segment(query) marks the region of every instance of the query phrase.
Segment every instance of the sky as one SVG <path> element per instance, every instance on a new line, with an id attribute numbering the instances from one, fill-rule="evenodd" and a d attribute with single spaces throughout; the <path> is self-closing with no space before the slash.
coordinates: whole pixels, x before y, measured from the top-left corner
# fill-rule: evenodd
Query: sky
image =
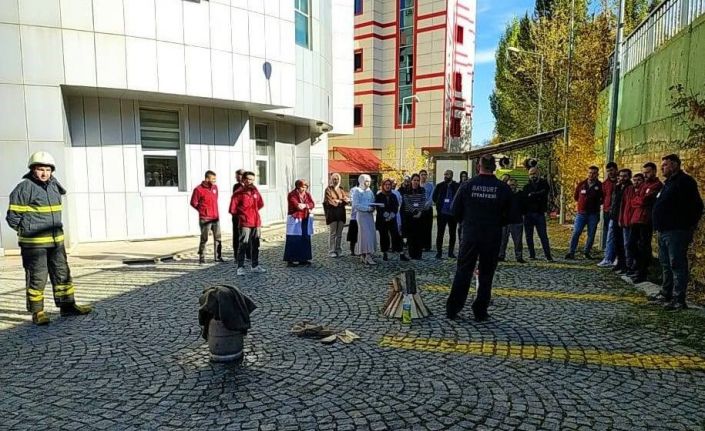
<path id="1" fill-rule="evenodd" d="M 477 0 L 476 56 L 475 77 L 473 92 L 473 121 L 472 142 L 473 146 L 480 145 L 491 138 L 493 134 L 495 121 L 490 108 L 489 98 L 494 87 L 495 61 L 495 51 L 500 38 L 504 32 L 507 24 L 515 17 L 520 17 L 528 12 L 531 16 L 536 0 Z"/>

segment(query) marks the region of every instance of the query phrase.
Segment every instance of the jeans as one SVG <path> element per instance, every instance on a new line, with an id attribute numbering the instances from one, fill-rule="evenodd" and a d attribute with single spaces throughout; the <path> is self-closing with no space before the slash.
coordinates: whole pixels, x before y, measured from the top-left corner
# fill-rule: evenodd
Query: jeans
<path id="1" fill-rule="evenodd" d="M 522 259 L 523 253 L 522 235 L 523 233 L 523 223 L 516 224 L 512 224 L 502 227 L 502 237 L 499 255 L 499 259 L 505 259 L 507 246 L 509 241 L 509 236 L 511 235 L 514 246 L 514 251 L 516 260 Z"/>
<path id="2" fill-rule="evenodd" d="M 439 255 L 442 254 L 442 249 L 446 226 L 448 227 L 449 235 L 449 248 L 448 253 L 450 257 L 455 253 L 456 234 L 457 222 L 453 216 L 439 213 L 437 217 L 437 227 L 436 246 L 436 250 Z"/>
<path id="3" fill-rule="evenodd" d="M 624 227 L 622 228 L 625 259 L 625 264 L 628 269 L 634 269 L 634 257 L 629 248 L 629 244 L 631 235 L 631 227 Z"/>
<path id="4" fill-rule="evenodd" d="M 615 242 L 614 221 L 610 220 L 608 214 L 605 219 L 603 235 L 606 235 L 606 244 L 605 248 L 603 261 L 611 263 L 615 263 L 614 262 L 616 258 Z"/>
<path id="5" fill-rule="evenodd" d="M 667 298 L 671 298 L 675 301 L 681 303 L 685 303 L 686 299 L 686 292 L 689 275 L 688 258 L 687 253 L 688 247 L 693 238 L 693 231 L 687 230 L 671 230 L 667 231 L 659 232 L 658 238 L 659 250 L 659 259 L 662 269 L 662 279 L 661 294 Z"/>
<path id="6" fill-rule="evenodd" d="M 251 267 L 254 268 L 259 265 L 259 253 L 261 230 L 260 228 L 240 227 L 239 232 L 239 249 L 237 259 L 237 267 L 239 268 L 244 267 L 244 263 L 246 251 L 250 249 L 251 261 Z"/>
<path id="7" fill-rule="evenodd" d="M 551 253 L 549 239 L 547 233 L 546 217 L 544 213 L 534 212 L 529 212 L 524 217 L 524 226 L 528 251 L 529 251 L 529 257 L 535 258 L 534 237 L 533 235 L 535 227 L 538 234 L 543 250 L 545 258 L 547 259 L 551 258 Z"/>
<path id="8" fill-rule="evenodd" d="M 588 227 L 587 240 L 585 246 L 585 253 L 589 253 L 591 250 L 594 243 L 595 236 L 600 217 L 598 213 L 593 213 L 591 214 L 577 214 L 575 219 L 573 232 L 570 243 L 570 248 L 569 250 L 570 254 L 574 254 L 577 248 L 579 239 L 582 232 L 586 226 Z"/>
<path id="9" fill-rule="evenodd" d="M 490 302 L 493 277 L 498 263 L 498 256 L 501 237 L 501 227 L 471 226 L 465 225 L 463 231 L 464 236 L 462 239 L 458 259 L 457 267 L 450 294 L 447 300 L 446 309 L 448 317 L 455 317 L 462 309 L 467 299 L 469 289 L 476 265 L 479 259 L 478 287 L 475 300 L 472 306 L 473 311 L 476 316 L 485 315 Z"/>
<path id="10" fill-rule="evenodd" d="M 216 259 L 221 258 L 222 251 L 221 234 L 220 228 L 218 220 L 210 221 L 200 220 L 199 224 L 201 232 L 198 255 L 203 258 L 206 243 L 208 239 L 209 231 L 213 231 L 214 243 L 214 254 Z"/>
<path id="11" fill-rule="evenodd" d="M 627 269 L 626 258 L 626 254 L 624 238 L 624 229 L 615 221 L 611 219 L 609 232 L 612 234 L 613 240 L 613 245 L 615 260 L 615 265 L 622 269 Z"/>
<path id="12" fill-rule="evenodd" d="M 602 228 L 601 243 L 601 247 L 605 252 L 605 256 L 607 256 L 607 251 L 610 246 L 609 239 L 609 235 L 610 217 L 609 212 L 603 212 L 602 215 Z M 611 261 L 615 260 L 613 257 Z"/>
<path id="13" fill-rule="evenodd" d="M 329 224 L 328 223 L 329 233 L 329 253 L 337 253 L 338 255 L 342 254 L 342 233 L 344 228 L 345 222 L 343 221 L 335 221 Z"/>

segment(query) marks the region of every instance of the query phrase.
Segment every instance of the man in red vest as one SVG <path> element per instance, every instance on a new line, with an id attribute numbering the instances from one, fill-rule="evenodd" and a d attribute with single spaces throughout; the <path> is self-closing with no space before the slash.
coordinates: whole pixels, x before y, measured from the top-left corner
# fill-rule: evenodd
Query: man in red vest
<path id="1" fill-rule="evenodd" d="M 249 171 L 242 174 L 242 186 L 232 194 L 229 210 L 230 214 L 239 218 L 239 248 L 237 258 L 237 276 L 243 276 L 246 274 L 244 264 L 246 250 L 250 249 L 251 257 L 251 271 L 255 273 L 263 273 L 267 271 L 259 264 L 259 251 L 261 232 L 261 218 L 259 212 L 264 205 L 262 197 L 254 183 L 255 179 L 255 174 Z"/>
<path id="2" fill-rule="evenodd" d="M 193 190 L 190 205 L 197 210 L 199 215 L 199 223 L 201 234 L 198 252 L 200 265 L 205 263 L 204 251 L 208 238 L 208 232 L 212 231 L 214 236 L 215 258 L 216 262 L 224 262 L 222 255 L 221 230 L 219 224 L 218 197 L 218 189 L 216 185 L 216 174 L 212 171 L 208 170 L 205 174 L 205 178 L 203 182 Z"/>

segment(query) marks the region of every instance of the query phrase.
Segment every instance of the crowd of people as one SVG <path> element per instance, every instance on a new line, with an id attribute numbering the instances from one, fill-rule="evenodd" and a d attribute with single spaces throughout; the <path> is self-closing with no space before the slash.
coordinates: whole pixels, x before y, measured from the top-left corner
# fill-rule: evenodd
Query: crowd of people
<path id="1" fill-rule="evenodd" d="M 509 236 L 513 239 L 516 262 L 523 263 L 523 232 L 531 260 L 537 258 L 533 240 L 534 229 L 539 236 L 545 260 L 553 261 L 546 222 L 550 186 L 535 166 L 529 169 L 527 185 L 520 189 L 516 180 L 507 175 L 501 180 L 495 176 L 495 158 L 489 155 L 481 157 L 477 165 L 478 175 L 470 179 L 466 171 L 460 172 L 460 182 L 453 181 L 454 171 L 447 170 L 441 183 L 433 185 L 424 169 L 404 179 L 398 187 L 393 179 L 384 179 L 377 194 L 371 190 L 371 176 L 364 174 L 359 176 L 357 185 L 347 192 L 341 187 L 341 176 L 334 172 L 325 191 L 323 206 L 329 231 L 328 254 L 331 258 L 341 258 L 343 230 L 348 221 L 347 239 L 351 255 L 358 256 L 364 265 L 376 265 L 377 234 L 384 262 L 396 254 L 401 261 L 419 260 L 432 249 L 433 220 L 437 220 L 435 259 L 457 258 L 456 272 L 446 307 L 447 316 L 454 320 L 464 306 L 472 278 L 478 268 L 478 289 L 472 308 L 476 321 L 487 320 L 493 276 L 499 261 L 505 260 Z M 604 182 L 599 181 L 599 168 L 591 165 L 586 179 L 578 184 L 573 195 L 578 208 L 566 259 L 574 259 L 580 237 L 587 226 L 584 256 L 591 260 L 594 241 L 602 211 L 606 241 L 604 257 L 597 265 L 630 277 L 636 283 L 644 281 L 651 261 L 653 232 L 658 231 L 659 260 L 662 271 L 661 291 L 651 299 L 671 310 L 685 310 L 689 272 L 687 251 L 703 212 L 703 203 L 695 180 L 681 169 L 681 160 L 671 153 L 660 160 L 664 183 L 658 179 L 656 164 L 648 161 L 636 175 L 629 169 L 618 169 L 617 163 L 606 164 L 607 176 Z M 61 219 L 62 197 L 66 192 L 54 176 L 55 162 L 49 153 L 39 151 L 31 156 L 28 165 L 29 171 L 10 195 L 6 220 L 11 228 L 17 231 L 23 266 L 27 275 L 27 308 L 33 315 L 33 322 L 41 326 L 50 322 L 43 308 L 45 279 L 51 278 L 54 300 L 63 315 L 88 314 L 92 307 L 75 304 L 74 288 L 66 257 Z M 266 273 L 259 260 L 263 199 L 255 184 L 255 173 L 237 170 L 229 206 L 233 227 L 233 247 L 238 276 L 246 275 L 245 262 L 249 260 L 251 273 Z M 289 267 L 309 266 L 313 257 L 312 246 L 314 200 L 305 179 L 299 179 L 287 197 L 286 242 L 283 257 Z M 215 261 L 223 262 L 216 173 L 209 170 L 192 194 L 190 205 L 198 211 L 201 234 L 198 251 L 200 263 L 204 263 L 209 232 L 213 232 Z M 447 251 L 443 253 L 446 230 L 449 238 Z M 456 237 L 462 239 L 456 256 Z M 346 209 L 351 208 L 349 223 Z"/>

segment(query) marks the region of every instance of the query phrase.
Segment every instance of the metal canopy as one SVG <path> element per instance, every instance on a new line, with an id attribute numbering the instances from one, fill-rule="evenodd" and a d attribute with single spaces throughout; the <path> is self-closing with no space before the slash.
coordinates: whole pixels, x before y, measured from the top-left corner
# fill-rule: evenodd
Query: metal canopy
<path id="1" fill-rule="evenodd" d="M 501 143 L 494 145 L 489 145 L 468 151 L 462 154 L 468 159 L 476 159 L 488 154 L 497 154 L 516 150 L 537 145 L 548 143 L 557 137 L 563 135 L 564 128 L 560 128 L 554 130 Z"/>

